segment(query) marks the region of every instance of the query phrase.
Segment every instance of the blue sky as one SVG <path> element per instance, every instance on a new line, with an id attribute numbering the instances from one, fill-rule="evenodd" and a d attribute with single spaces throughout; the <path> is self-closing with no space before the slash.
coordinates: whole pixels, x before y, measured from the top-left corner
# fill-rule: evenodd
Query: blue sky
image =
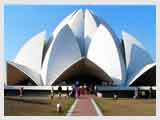
<path id="1" fill-rule="evenodd" d="M 143 44 L 155 61 L 156 51 L 156 10 L 155 6 L 149 6 L 147 5 L 143 6 L 137 5 L 139 6 L 109 6 L 105 5 L 105 6 L 100 5 L 98 6 L 76 5 L 68 6 L 70 5 L 49 5 L 41 6 L 35 5 L 37 6 L 31 5 L 6 5 L 4 11 L 4 30 L 5 50 L 5 54 L 6 60 L 13 60 L 20 49 L 26 41 L 36 34 L 44 30 L 46 30 L 49 37 L 55 28 L 60 22 L 66 16 L 75 10 L 81 9 L 88 9 L 92 10 L 95 14 L 103 19 L 110 25 L 120 39 L 121 37 L 121 33 L 123 30 L 131 34 L 132 35 Z"/>

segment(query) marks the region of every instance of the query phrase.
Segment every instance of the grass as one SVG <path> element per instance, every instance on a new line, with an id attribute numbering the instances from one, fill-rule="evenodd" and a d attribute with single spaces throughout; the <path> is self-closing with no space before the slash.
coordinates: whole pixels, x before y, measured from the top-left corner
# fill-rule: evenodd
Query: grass
<path id="1" fill-rule="evenodd" d="M 108 116 L 155 116 L 156 114 L 156 100 L 154 99 L 139 99 L 133 100 L 135 99 L 121 98 L 117 99 L 119 100 L 114 100 L 111 98 L 95 98 L 95 101 L 97 105 L 98 105 L 101 110 L 103 114 L 103 115 Z"/>
<path id="2" fill-rule="evenodd" d="M 4 115 L 7 116 L 63 116 L 67 114 L 67 112 L 70 108 L 74 101 L 74 98 L 56 98 L 52 99 L 52 100 L 46 97 L 17 97 L 19 96 L 11 97 L 6 97 L 5 95 L 4 102 Z M 56 105 L 57 103 L 61 103 L 63 106 L 63 112 L 59 113 L 56 110 Z"/>

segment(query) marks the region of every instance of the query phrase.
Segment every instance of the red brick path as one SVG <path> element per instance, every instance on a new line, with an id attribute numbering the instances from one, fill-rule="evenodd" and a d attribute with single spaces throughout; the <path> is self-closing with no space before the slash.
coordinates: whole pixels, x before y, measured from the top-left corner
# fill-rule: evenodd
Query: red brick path
<path id="1" fill-rule="evenodd" d="M 78 101 L 72 113 L 71 112 L 71 116 L 97 116 L 97 113 L 91 101 L 91 96 L 86 96 L 88 95 L 84 96 L 81 96 Z"/>

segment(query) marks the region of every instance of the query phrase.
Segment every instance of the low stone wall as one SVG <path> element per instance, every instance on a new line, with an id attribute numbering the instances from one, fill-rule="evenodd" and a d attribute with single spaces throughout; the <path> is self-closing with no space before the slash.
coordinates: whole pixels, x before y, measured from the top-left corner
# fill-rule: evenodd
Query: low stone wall
<path id="1" fill-rule="evenodd" d="M 49 90 L 23 90 L 23 95 L 26 96 L 46 96 L 51 95 L 51 91 Z M 4 96 L 19 96 L 20 92 L 19 90 L 4 90 Z M 66 91 L 62 91 L 62 94 L 66 94 L 67 92 Z M 54 91 L 54 94 L 58 94 L 58 91 Z"/>
<path id="2" fill-rule="evenodd" d="M 118 90 L 114 91 L 115 90 L 111 91 L 98 91 L 103 94 L 101 95 L 104 97 L 113 97 L 114 94 L 118 95 L 118 97 L 123 98 L 133 98 L 134 94 L 134 91 L 132 90 L 127 90 L 129 91 L 125 90 L 117 91 Z M 139 94 L 139 98 L 148 98 L 149 97 L 147 93 L 149 91 L 147 90 L 140 90 Z M 156 98 L 156 92 L 157 91 L 153 90 L 152 97 L 150 98 Z"/>

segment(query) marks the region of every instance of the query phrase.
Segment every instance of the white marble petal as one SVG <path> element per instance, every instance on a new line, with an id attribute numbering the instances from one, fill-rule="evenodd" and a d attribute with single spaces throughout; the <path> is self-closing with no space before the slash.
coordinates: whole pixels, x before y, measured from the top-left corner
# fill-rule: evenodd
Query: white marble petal
<path id="1" fill-rule="evenodd" d="M 122 60 L 120 56 L 119 58 L 119 52 L 115 43 L 115 41 L 110 32 L 104 25 L 100 25 L 98 28 L 96 33 L 93 38 L 89 47 L 88 54 L 87 53 L 87 58 L 94 62 L 96 64 L 104 70 L 113 80 L 115 85 L 120 85 L 124 83 L 125 77 L 125 68 L 123 58 Z"/>
<path id="2" fill-rule="evenodd" d="M 50 85 L 53 84 L 57 77 L 67 68 L 74 62 L 81 58 L 81 55 L 79 47 L 76 39 L 74 35 L 68 25 L 66 25 L 59 33 L 56 38 L 51 50 L 49 54 L 49 57 L 47 67 L 42 68 L 44 72 L 45 70 L 46 72 L 47 73 L 42 76 L 46 77 L 46 85 Z"/>
<path id="3" fill-rule="evenodd" d="M 147 65 L 153 63 L 153 61 L 151 57 L 147 51 L 140 42 L 139 42 L 132 36 L 125 32 L 122 32 L 123 41 L 125 53 L 126 65 L 127 72 L 127 76 L 128 82 L 127 80 L 128 84 L 132 78 L 142 69 Z"/>
<path id="4" fill-rule="evenodd" d="M 33 80 L 34 82 L 35 83 L 39 86 L 43 86 L 43 82 L 42 82 L 40 74 L 35 72 L 36 71 L 34 71 L 23 65 L 12 62 L 7 63 L 13 66 L 22 72 L 30 78 L 31 78 L 32 82 Z"/>
<path id="5" fill-rule="evenodd" d="M 40 73 L 41 69 L 42 61 L 43 52 L 44 44 L 46 37 L 46 33 L 44 32 L 42 32 L 38 34 L 33 37 L 23 45 L 23 46 L 19 51 L 14 61 L 15 63 L 25 66 L 38 73 Z"/>

